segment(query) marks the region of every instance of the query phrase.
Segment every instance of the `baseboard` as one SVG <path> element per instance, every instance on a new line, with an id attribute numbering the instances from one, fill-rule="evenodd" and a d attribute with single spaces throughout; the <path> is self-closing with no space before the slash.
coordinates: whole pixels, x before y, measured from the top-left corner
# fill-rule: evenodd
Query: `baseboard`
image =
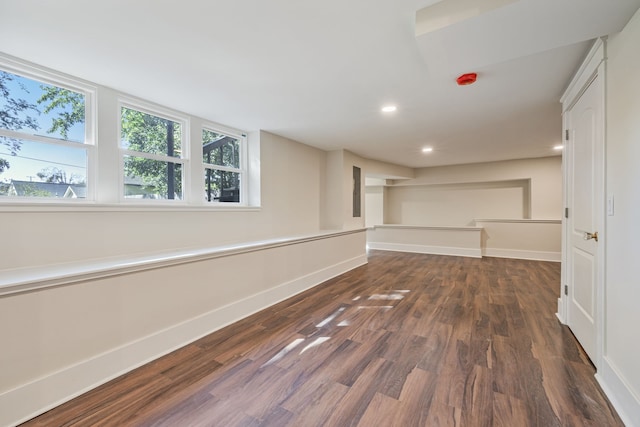
<path id="1" fill-rule="evenodd" d="M 566 322 L 564 310 L 564 303 L 562 299 L 563 298 L 558 298 L 557 301 L 557 309 L 556 316 L 559 320 L 561 324 L 566 324 Z"/>
<path id="2" fill-rule="evenodd" d="M 604 357 L 601 366 L 596 376 L 598 382 L 622 420 L 627 427 L 640 427 L 640 397 L 636 395 L 632 389 L 626 382 L 613 363 L 606 357 Z"/>
<path id="3" fill-rule="evenodd" d="M 221 328 L 337 276 L 367 263 L 367 255 L 363 254 L 353 258 L 313 272 L 204 314 L 107 352 L 8 391 L 0 394 L 0 426 L 15 426 L 136 368 L 188 344 Z"/>
<path id="4" fill-rule="evenodd" d="M 368 249 L 405 252 L 429 254 L 444 255 L 469 257 L 480 258 L 482 257 L 481 248 L 464 248 L 454 247 L 434 246 L 424 245 L 402 244 L 393 243 L 371 242 L 367 242 Z"/>
<path id="5" fill-rule="evenodd" d="M 483 250 L 479 248 L 467 248 L 406 244 L 375 242 L 366 242 L 370 249 L 405 252 L 432 254 L 456 256 L 472 257 L 479 258 L 483 256 L 505 258 L 521 259 L 560 262 L 561 260 L 561 252 L 528 251 L 508 249 L 497 249 L 487 248 Z"/>
<path id="6" fill-rule="evenodd" d="M 541 261 L 546 261 L 561 262 L 561 252 L 530 251 L 510 249 L 505 249 L 485 248 L 483 252 L 483 256 L 504 258 L 521 259 Z"/>

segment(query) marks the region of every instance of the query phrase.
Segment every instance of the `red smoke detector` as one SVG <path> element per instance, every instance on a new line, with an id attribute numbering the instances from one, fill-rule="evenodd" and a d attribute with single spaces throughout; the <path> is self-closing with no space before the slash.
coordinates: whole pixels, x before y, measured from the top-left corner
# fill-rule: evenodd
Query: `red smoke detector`
<path id="1" fill-rule="evenodd" d="M 456 79 L 457 84 L 461 86 L 469 85 L 474 83 L 475 82 L 477 78 L 477 74 L 475 73 L 465 73 L 467 74 L 463 74 Z"/>

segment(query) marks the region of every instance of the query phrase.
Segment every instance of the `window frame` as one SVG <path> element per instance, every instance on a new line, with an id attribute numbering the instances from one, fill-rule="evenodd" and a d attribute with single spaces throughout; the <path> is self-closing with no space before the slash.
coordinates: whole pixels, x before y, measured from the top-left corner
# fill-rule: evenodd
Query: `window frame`
<path id="1" fill-rule="evenodd" d="M 190 113 L 175 110 L 112 88 L 88 81 L 0 52 L 0 67 L 3 71 L 83 94 L 85 98 L 84 142 L 66 140 L 30 134 L 26 132 L 2 131 L 5 135 L 23 140 L 68 146 L 86 151 L 86 197 L 79 199 L 52 197 L 0 197 L 0 212 L 85 212 L 102 211 L 109 212 L 150 211 L 159 212 L 174 211 L 253 211 L 261 209 L 260 190 L 260 139 L 258 130 L 251 133 L 214 122 Z M 170 158 L 171 162 L 182 165 L 182 199 L 137 199 L 124 197 L 124 154 L 121 141 L 122 133 L 121 110 L 123 106 L 177 122 L 182 126 L 181 156 Z M 229 169 L 240 174 L 240 202 L 207 202 L 202 192 L 206 191 L 204 159 L 202 155 L 202 128 L 236 138 L 240 143 L 240 169 Z M 224 166 L 212 165 L 214 169 L 229 170 Z M 154 156 L 149 153 L 139 153 L 143 157 Z M 130 150 L 129 155 L 139 155 L 137 151 Z M 169 161 L 164 158 L 158 160 Z"/>
<path id="2" fill-rule="evenodd" d="M 96 135 L 97 125 L 97 87 L 85 81 L 57 72 L 46 69 L 37 65 L 14 59 L 4 55 L 0 55 L 0 70 L 12 74 L 42 83 L 79 93 L 84 96 L 84 142 L 79 142 L 66 140 L 58 138 L 32 134 L 26 132 L 16 131 L 0 128 L 0 135 L 20 140 L 85 150 L 86 154 L 86 198 L 33 197 L 22 197 L 12 196 L 0 197 L 0 205 L 25 204 L 90 204 L 95 203 L 97 190 L 97 157 L 98 147 Z"/>
<path id="3" fill-rule="evenodd" d="M 248 177 L 247 168 L 247 135 L 243 132 L 235 130 L 209 122 L 202 123 L 202 126 L 199 135 L 199 158 L 201 163 L 200 167 L 202 178 L 199 182 L 203 183 L 206 178 L 206 171 L 209 170 L 238 173 L 239 175 L 240 187 L 239 202 L 211 202 L 203 200 L 204 206 L 215 208 L 226 206 L 248 206 L 248 200 L 247 194 L 248 188 L 247 181 Z M 209 131 L 231 137 L 237 139 L 239 143 L 239 168 L 217 165 L 204 162 L 202 149 L 203 145 L 203 135 L 204 131 Z M 203 187 L 202 190 L 207 191 Z"/>
<path id="4" fill-rule="evenodd" d="M 139 99 L 119 94 L 117 105 L 117 144 L 119 159 L 118 195 L 120 203 L 124 204 L 163 205 L 189 205 L 189 192 L 190 144 L 190 120 L 189 116 L 167 108 Z M 126 108 L 181 124 L 181 152 L 180 157 L 174 157 L 125 149 L 122 144 L 122 108 Z M 182 199 L 138 199 L 125 197 L 124 190 L 125 181 L 124 160 L 125 156 L 140 157 L 152 160 L 181 165 L 182 183 Z"/>

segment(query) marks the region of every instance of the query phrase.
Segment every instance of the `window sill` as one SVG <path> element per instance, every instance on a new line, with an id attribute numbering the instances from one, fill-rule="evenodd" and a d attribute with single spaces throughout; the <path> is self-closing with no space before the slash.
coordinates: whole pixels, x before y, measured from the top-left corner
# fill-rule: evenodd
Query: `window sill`
<path id="1" fill-rule="evenodd" d="M 3 202 L 0 205 L 0 212 L 35 212 L 39 213 L 48 212 L 136 212 L 140 211 L 149 212 L 198 212 L 209 211 L 222 212 L 226 211 L 230 212 L 247 211 L 252 212 L 261 210 L 261 206 L 251 206 L 232 204 L 209 205 L 165 204 L 137 203 L 105 204 L 90 202 L 69 202 L 65 203 L 45 201 L 32 203 L 20 201 Z"/>

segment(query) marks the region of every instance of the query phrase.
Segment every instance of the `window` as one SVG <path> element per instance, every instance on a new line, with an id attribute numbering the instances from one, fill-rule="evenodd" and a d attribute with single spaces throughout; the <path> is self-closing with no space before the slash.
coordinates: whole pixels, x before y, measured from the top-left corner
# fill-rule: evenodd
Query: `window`
<path id="1" fill-rule="evenodd" d="M 123 156 L 123 193 L 125 199 L 151 199 L 182 200 L 184 192 L 183 179 L 185 160 L 183 155 L 185 120 L 168 117 L 164 117 L 129 106 L 121 106 L 121 149 Z"/>
<path id="2" fill-rule="evenodd" d="M 29 77 L 16 72 L 0 69 L 0 198 L 69 199 L 87 199 L 87 193 L 89 161 L 93 147 L 88 141 L 91 134 L 90 124 L 87 120 L 90 91 Z"/>
<path id="3" fill-rule="evenodd" d="M 209 129 L 203 129 L 202 136 L 202 149 L 205 177 L 204 187 L 205 199 L 208 202 L 218 203 L 223 202 L 234 202 L 238 203 L 242 200 L 241 195 L 241 184 L 243 180 L 243 171 L 242 167 L 243 161 L 242 142 L 245 137 L 232 136 Z"/>
<path id="4" fill-rule="evenodd" d="M 22 209 L 25 204 L 33 204 L 33 210 L 42 209 L 43 204 L 59 209 L 60 205 L 83 205 L 82 210 L 90 203 L 99 209 L 125 203 L 129 206 L 139 204 L 133 209 L 189 209 L 193 208 L 222 209 L 241 209 L 259 205 L 259 140 L 252 140 L 252 150 L 247 150 L 248 138 L 240 131 L 210 122 L 42 67 L 0 53 L 0 211 Z M 249 162 L 257 167 L 248 169 Z"/>

